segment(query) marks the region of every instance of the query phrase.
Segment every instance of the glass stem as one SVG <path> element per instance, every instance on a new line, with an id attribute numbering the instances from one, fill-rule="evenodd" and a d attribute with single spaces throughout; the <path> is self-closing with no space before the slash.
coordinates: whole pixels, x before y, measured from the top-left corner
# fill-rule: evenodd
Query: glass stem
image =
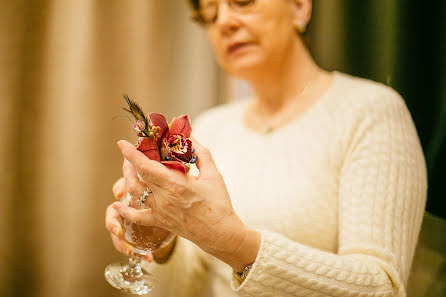
<path id="1" fill-rule="evenodd" d="M 128 280 L 134 280 L 142 277 L 143 273 L 141 269 L 141 258 L 132 254 L 129 258 L 129 266 L 123 271 L 124 277 Z"/>
<path id="2" fill-rule="evenodd" d="M 130 258 L 129 256 L 129 266 L 133 268 L 135 268 L 139 267 L 141 262 L 141 258 L 137 257 L 136 258 L 133 254 Z"/>

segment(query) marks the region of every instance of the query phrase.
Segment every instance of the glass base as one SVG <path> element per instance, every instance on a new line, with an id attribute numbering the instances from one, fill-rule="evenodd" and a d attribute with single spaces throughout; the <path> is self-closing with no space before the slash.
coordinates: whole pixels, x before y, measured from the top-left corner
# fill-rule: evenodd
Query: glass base
<path id="1" fill-rule="evenodd" d="M 153 285 L 153 276 L 148 272 L 141 267 L 140 273 L 135 274 L 130 271 L 132 269 L 129 265 L 125 265 L 120 263 L 115 263 L 107 266 L 105 270 L 105 278 L 112 286 L 125 292 L 137 295 L 143 295 L 148 293 L 152 291 Z"/>

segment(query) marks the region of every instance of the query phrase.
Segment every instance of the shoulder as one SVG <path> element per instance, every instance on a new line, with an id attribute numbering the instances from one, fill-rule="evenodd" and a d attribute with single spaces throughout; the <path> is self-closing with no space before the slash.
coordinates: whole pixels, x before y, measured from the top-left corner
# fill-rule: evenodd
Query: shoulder
<path id="1" fill-rule="evenodd" d="M 342 73 L 337 73 L 337 85 L 334 91 L 336 95 L 334 101 L 335 106 L 340 109 L 359 116 L 373 115 L 387 113 L 391 111 L 403 110 L 408 111 L 404 100 L 399 93 L 389 86 L 367 79 L 352 76 Z"/>
<path id="2" fill-rule="evenodd" d="M 416 129 L 411 115 L 404 100 L 399 93 L 392 88 L 383 84 L 369 80 L 340 73 L 337 78 L 336 86 L 333 89 L 333 95 L 330 99 L 325 111 L 331 122 L 333 134 L 340 138 L 345 150 L 352 148 L 358 147 L 360 143 L 367 145 L 381 145 L 384 143 L 390 144 L 404 139 L 405 142 L 418 146 L 418 138 Z"/>

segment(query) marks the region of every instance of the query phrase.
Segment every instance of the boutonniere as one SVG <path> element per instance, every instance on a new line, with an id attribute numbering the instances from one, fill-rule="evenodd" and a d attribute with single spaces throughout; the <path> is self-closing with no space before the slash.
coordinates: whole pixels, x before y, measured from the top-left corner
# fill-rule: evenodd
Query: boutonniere
<path id="1" fill-rule="evenodd" d="M 197 161 L 197 157 L 194 153 L 192 146 L 192 141 L 189 139 L 192 131 L 190 121 L 187 115 L 180 116 L 173 119 L 169 125 L 164 115 L 151 112 L 146 115 L 138 104 L 132 100 L 127 95 L 123 95 L 129 107 L 123 109 L 132 115 L 134 121 L 133 128 L 139 137 L 137 145 L 137 149 L 143 153 L 152 160 L 158 161 L 170 169 L 178 170 L 184 173 L 188 172 L 191 165 Z"/>

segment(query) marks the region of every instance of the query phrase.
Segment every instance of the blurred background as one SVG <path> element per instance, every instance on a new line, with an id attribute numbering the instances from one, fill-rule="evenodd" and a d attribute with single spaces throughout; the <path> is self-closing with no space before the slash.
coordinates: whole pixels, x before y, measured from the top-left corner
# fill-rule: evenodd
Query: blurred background
<path id="1" fill-rule="evenodd" d="M 104 227 L 105 207 L 113 201 L 111 186 L 121 175 L 122 158 L 115 144 L 120 139 L 136 140 L 129 121 L 123 117 L 124 93 L 142 104 L 143 110 L 165 113 L 169 119 L 180 114 L 189 114 L 192 118 L 210 106 L 242 98 L 251 92 L 244 83 L 225 76 L 217 66 L 204 31 L 190 22 L 190 12 L 185 0 L 68 0 L 64 1 L 0 0 L 0 182 L 0 296 L 28 296 L 33 297 L 124 296 L 104 281 L 103 270 L 107 263 L 127 260 L 113 249 L 109 236 Z M 408 290 L 409 296 L 446 296 L 446 249 L 445 206 L 446 132 L 446 1 L 356 0 L 314 0 L 313 16 L 307 36 L 312 53 L 321 66 L 382 82 L 395 88 L 405 99 L 414 119 L 426 157 L 429 179 L 427 210 Z"/>

